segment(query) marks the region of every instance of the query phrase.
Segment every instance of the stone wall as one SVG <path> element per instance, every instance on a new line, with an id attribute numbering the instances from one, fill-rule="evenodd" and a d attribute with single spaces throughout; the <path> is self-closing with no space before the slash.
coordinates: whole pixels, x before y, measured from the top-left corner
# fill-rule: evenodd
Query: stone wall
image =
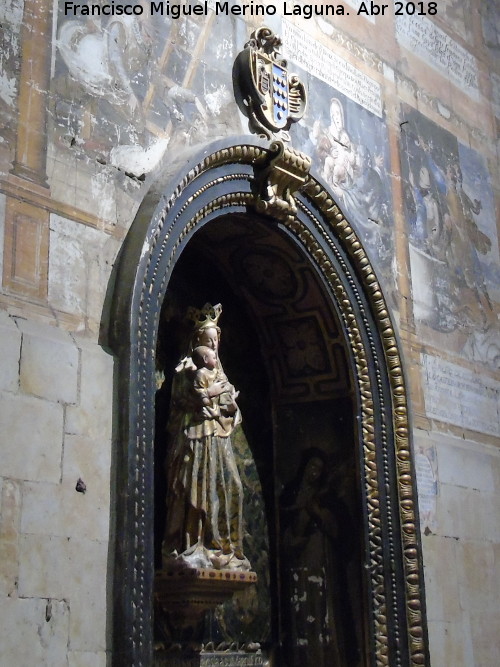
<path id="1" fill-rule="evenodd" d="M 410 16 L 407 2 L 400 17 L 390 2 L 383 15 L 362 12 L 370 3 L 345 0 L 337 14 L 307 17 L 305 4 L 266 3 L 267 16 L 224 14 L 210 1 L 201 14 L 177 18 L 150 12 L 146 2 L 139 17 L 82 17 L 44 0 L 7 0 L 0 8 L 0 216 L 1 320 L 0 422 L 2 426 L 0 581 L 1 658 L 8 664 L 104 665 L 110 648 L 109 634 L 112 545 L 113 359 L 102 346 L 108 283 L 121 244 L 148 187 L 171 158 L 186 147 L 249 130 L 232 97 L 232 60 L 253 29 L 264 22 L 284 37 L 283 50 L 308 85 L 310 105 L 306 116 L 292 131 L 293 145 L 312 155 L 314 171 L 324 179 L 369 250 L 399 329 L 411 392 L 427 593 L 431 659 L 434 665 L 490 666 L 498 654 L 500 531 L 500 401 L 500 259 L 498 246 L 500 83 L 498 0 L 439 0 L 436 14 Z M 86 493 L 75 490 L 79 478 L 86 484 Z M 302 14 L 286 14 L 293 6 L 302 7 Z"/>
<path id="2" fill-rule="evenodd" d="M 9 315 L 3 310 L 0 327 L 3 354 L 0 417 L 2 425 L 2 472 L 0 566 L 2 645 L 2 660 L 9 664 L 104 665 L 107 646 L 106 618 L 110 513 L 110 480 L 113 359 L 87 338 L 28 316 L 28 309 L 24 315 Z M 85 484 L 86 491 L 76 489 L 79 479 Z"/>

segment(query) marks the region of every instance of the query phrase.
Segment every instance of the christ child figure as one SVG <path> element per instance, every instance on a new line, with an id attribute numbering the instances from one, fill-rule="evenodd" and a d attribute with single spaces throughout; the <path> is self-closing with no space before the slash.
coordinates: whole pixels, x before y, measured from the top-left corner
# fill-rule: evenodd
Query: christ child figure
<path id="1" fill-rule="evenodd" d="M 219 428 L 225 429 L 225 422 L 227 417 L 231 417 L 239 410 L 236 401 L 239 394 L 223 373 L 218 366 L 216 352 L 208 346 L 197 346 L 192 353 L 192 359 L 197 369 L 194 375 L 193 389 L 201 404 L 200 413 L 201 420 L 216 420 L 219 424 Z M 217 382 L 222 382 L 224 386 L 223 392 L 213 397 L 210 388 Z"/>

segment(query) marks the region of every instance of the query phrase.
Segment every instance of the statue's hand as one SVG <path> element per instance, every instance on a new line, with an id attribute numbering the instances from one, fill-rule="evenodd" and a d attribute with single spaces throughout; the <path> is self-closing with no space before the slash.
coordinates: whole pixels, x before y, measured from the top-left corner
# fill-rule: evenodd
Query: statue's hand
<path id="1" fill-rule="evenodd" d="M 202 414 L 205 419 L 214 419 L 220 416 L 218 412 L 217 409 L 212 408 L 205 406 L 202 410 Z"/>
<path id="2" fill-rule="evenodd" d="M 224 391 L 228 391 L 228 387 L 230 386 L 228 381 L 217 381 L 212 384 L 207 390 L 209 397 L 212 398 L 218 396 L 224 392 Z"/>
<path id="3" fill-rule="evenodd" d="M 232 403 L 227 406 L 226 407 L 226 411 L 228 415 L 232 416 L 237 413 L 238 407 L 234 400 Z"/>

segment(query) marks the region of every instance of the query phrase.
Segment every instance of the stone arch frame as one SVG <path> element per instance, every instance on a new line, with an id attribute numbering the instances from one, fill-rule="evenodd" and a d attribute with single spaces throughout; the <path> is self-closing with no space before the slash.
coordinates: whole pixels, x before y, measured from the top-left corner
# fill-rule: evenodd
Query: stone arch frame
<path id="1" fill-rule="evenodd" d="M 113 665 L 151 666 L 152 660 L 153 523 L 154 359 L 161 306 L 174 264 L 197 229 L 228 213 L 255 215 L 259 197 L 256 176 L 269 162 L 269 144 L 260 138 L 244 136 L 215 142 L 170 166 L 170 173 L 181 163 L 177 176 L 165 187 L 168 176 L 162 175 L 144 198 L 120 254 L 113 288 L 109 335 L 110 346 L 118 359 L 117 387 L 118 441 L 116 456 L 114 585 L 113 590 Z M 416 488 L 410 444 L 408 398 L 396 333 L 380 286 L 362 244 L 323 183 L 311 174 L 295 198 L 297 213 L 283 221 L 268 219 L 295 242 L 320 274 L 341 316 L 356 389 L 359 432 L 358 450 L 361 464 L 368 600 L 370 665 L 378 667 L 429 664 Z"/>

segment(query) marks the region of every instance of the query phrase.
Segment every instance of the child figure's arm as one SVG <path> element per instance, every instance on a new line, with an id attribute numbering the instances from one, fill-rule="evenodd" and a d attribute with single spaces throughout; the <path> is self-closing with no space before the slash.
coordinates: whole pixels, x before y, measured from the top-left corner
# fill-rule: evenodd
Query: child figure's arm
<path id="1" fill-rule="evenodd" d="M 208 390 L 210 385 L 209 379 L 203 369 L 199 369 L 195 374 L 194 380 L 193 387 L 195 393 L 199 398 L 203 406 L 208 406 L 211 402 L 211 398 Z"/>

